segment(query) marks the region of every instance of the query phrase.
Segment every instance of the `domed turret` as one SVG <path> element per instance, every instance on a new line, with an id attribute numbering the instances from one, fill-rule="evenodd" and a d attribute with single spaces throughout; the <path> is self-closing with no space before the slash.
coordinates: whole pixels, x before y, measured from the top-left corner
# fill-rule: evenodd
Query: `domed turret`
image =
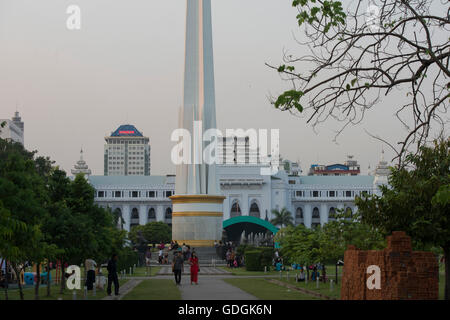
<path id="1" fill-rule="evenodd" d="M 375 189 L 379 190 L 377 186 L 383 185 L 387 185 L 388 183 L 388 177 L 390 174 L 388 163 L 384 158 L 384 151 L 382 148 L 381 158 L 375 169 L 374 174 L 374 184 L 377 188 Z"/>
<path id="2" fill-rule="evenodd" d="M 71 173 L 74 175 L 81 173 L 85 174 L 87 176 L 91 175 L 91 171 L 86 163 L 83 158 L 83 151 L 81 148 L 80 153 L 80 158 L 74 166 L 74 169 L 71 170 Z"/>

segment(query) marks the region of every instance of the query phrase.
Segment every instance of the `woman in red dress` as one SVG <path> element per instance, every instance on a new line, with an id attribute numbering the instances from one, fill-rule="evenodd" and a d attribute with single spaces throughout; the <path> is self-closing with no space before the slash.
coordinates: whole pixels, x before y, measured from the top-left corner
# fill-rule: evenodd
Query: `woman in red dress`
<path id="1" fill-rule="evenodd" d="M 196 251 L 192 252 L 191 258 L 189 260 L 190 268 L 191 282 L 191 286 L 193 282 L 197 285 L 198 285 L 198 279 L 199 265 L 199 261 L 196 252 L 194 252 Z"/>

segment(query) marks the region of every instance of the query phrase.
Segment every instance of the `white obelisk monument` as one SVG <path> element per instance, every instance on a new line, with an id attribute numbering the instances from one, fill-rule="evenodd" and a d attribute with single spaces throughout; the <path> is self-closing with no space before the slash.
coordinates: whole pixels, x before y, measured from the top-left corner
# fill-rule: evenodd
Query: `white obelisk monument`
<path id="1" fill-rule="evenodd" d="M 205 164 L 203 157 L 203 152 L 209 143 L 203 141 L 203 135 L 207 130 L 216 128 L 215 95 L 211 15 L 211 0 L 187 0 L 186 38 L 184 86 L 184 100 L 183 107 L 180 113 L 180 124 L 181 128 L 188 130 L 191 136 L 190 147 L 190 155 L 191 163 L 177 164 L 176 189 L 175 195 L 171 197 L 173 205 L 172 224 L 172 238 L 180 243 L 185 243 L 195 247 L 204 246 L 213 246 L 215 240 L 220 240 L 222 236 L 223 204 L 224 197 L 219 195 L 219 190 L 215 172 L 215 164 Z"/>

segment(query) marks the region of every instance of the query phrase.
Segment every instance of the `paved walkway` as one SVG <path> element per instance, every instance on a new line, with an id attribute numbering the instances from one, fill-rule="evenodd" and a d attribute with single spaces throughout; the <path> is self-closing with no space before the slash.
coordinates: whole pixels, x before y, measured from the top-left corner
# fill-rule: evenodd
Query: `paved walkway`
<path id="1" fill-rule="evenodd" d="M 205 277 L 199 278 L 199 285 L 190 285 L 190 277 L 183 277 L 179 288 L 182 296 L 182 300 L 227 300 L 231 299 L 236 300 L 257 300 L 257 298 L 240 289 L 225 282 L 221 279 L 216 277 Z"/>
<path id="2" fill-rule="evenodd" d="M 242 290 L 223 281 L 223 279 L 236 278 L 245 278 L 241 276 L 235 276 L 226 273 L 221 275 L 214 275 L 212 274 L 199 276 L 199 285 L 190 285 L 190 276 L 183 274 L 181 284 L 178 288 L 180 291 L 182 296 L 182 300 L 227 300 L 231 299 L 236 300 L 257 300 L 257 298 L 250 294 Z M 120 289 L 120 295 L 118 299 L 116 299 L 114 295 L 105 297 L 104 300 L 120 300 L 124 296 L 142 281 L 152 279 L 169 279 L 174 281 L 174 275 L 156 275 L 158 276 L 146 277 L 126 277 L 123 279 L 130 279 Z M 250 276 L 250 278 L 267 278 L 263 276 Z M 249 276 L 244 277 L 249 279 Z"/>
<path id="3" fill-rule="evenodd" d="M 113 293 L 111 296 L 107 296 L 102 299 L 103 300 L 120 300 L 128 293 L 132 290 L 143 281 L 140 279 L 131 279 L 124 284 L 124 285 L 119 288 L 119 292 L 120 294 L 119 296 L 115 296 Z M 113 287 L 112 285 L 112 290 L 114 290 Z"/>

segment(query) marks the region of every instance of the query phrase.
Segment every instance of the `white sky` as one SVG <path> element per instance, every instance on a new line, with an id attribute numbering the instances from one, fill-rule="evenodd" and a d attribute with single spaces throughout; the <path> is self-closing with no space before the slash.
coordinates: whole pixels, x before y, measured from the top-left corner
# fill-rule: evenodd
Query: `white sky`
<path id="1" fill-rule="evenodd" d="M 66 171 L 70 171 L 78 158 L 80 147 L 84 148 L 84 157 L 94 174 L 102 175 L 104 139 L 121 124 L 132 123 L 151 140 L 151 174 L 167 174 L 176 172 L 170 160 L 170 151 L 174 144 L 170 140 L 170 135 L 177 125 L 177 109 L 182 104 L 184 61 L 185 0 L 0 0 L 0 118 L 11 118 L 17 106 L 25 123 L 25 146 L 50 157 Z M 358 126 L 348 128 L 338 140 L 339 145 L 333 142 L 334 132 L 339 126 L 331 122 L 320 127 L 317 133 L 304 120 L 276 110 L 269 104 L 268 95 L 282 92 L 289 85 L 281 81 L 277 73 L 267 68 L 264 63 L 280 64 L 283 48 L 298 56 L 307 52 L 294 41 L 293 32 L 298 32 L 295 9 L 291 7 L 292 0 L 212 0 L 216 90 L 217 121 L 219 128 L 280 128 L 281 156 L 295 161 L 299 160 L 305 174 L 312 163 L 342 163 L 348 154 L 352 154 L 360 162 L 363 173 L 367 174 L 367 165 L 374 167 L 380 158 L 382 144 L 366 135 L 364 128 L 395 143 L 406 133 L 393 117 L 395 101 L 386 100 L 368 113 L 365 121 Z M 80 5 L 83 24 L 80 31 L 69 31 L 66 27 L 66 8 L 71 4 Z M 387 160 L 392 158 L 392 152 L 385 148 Z"/>

